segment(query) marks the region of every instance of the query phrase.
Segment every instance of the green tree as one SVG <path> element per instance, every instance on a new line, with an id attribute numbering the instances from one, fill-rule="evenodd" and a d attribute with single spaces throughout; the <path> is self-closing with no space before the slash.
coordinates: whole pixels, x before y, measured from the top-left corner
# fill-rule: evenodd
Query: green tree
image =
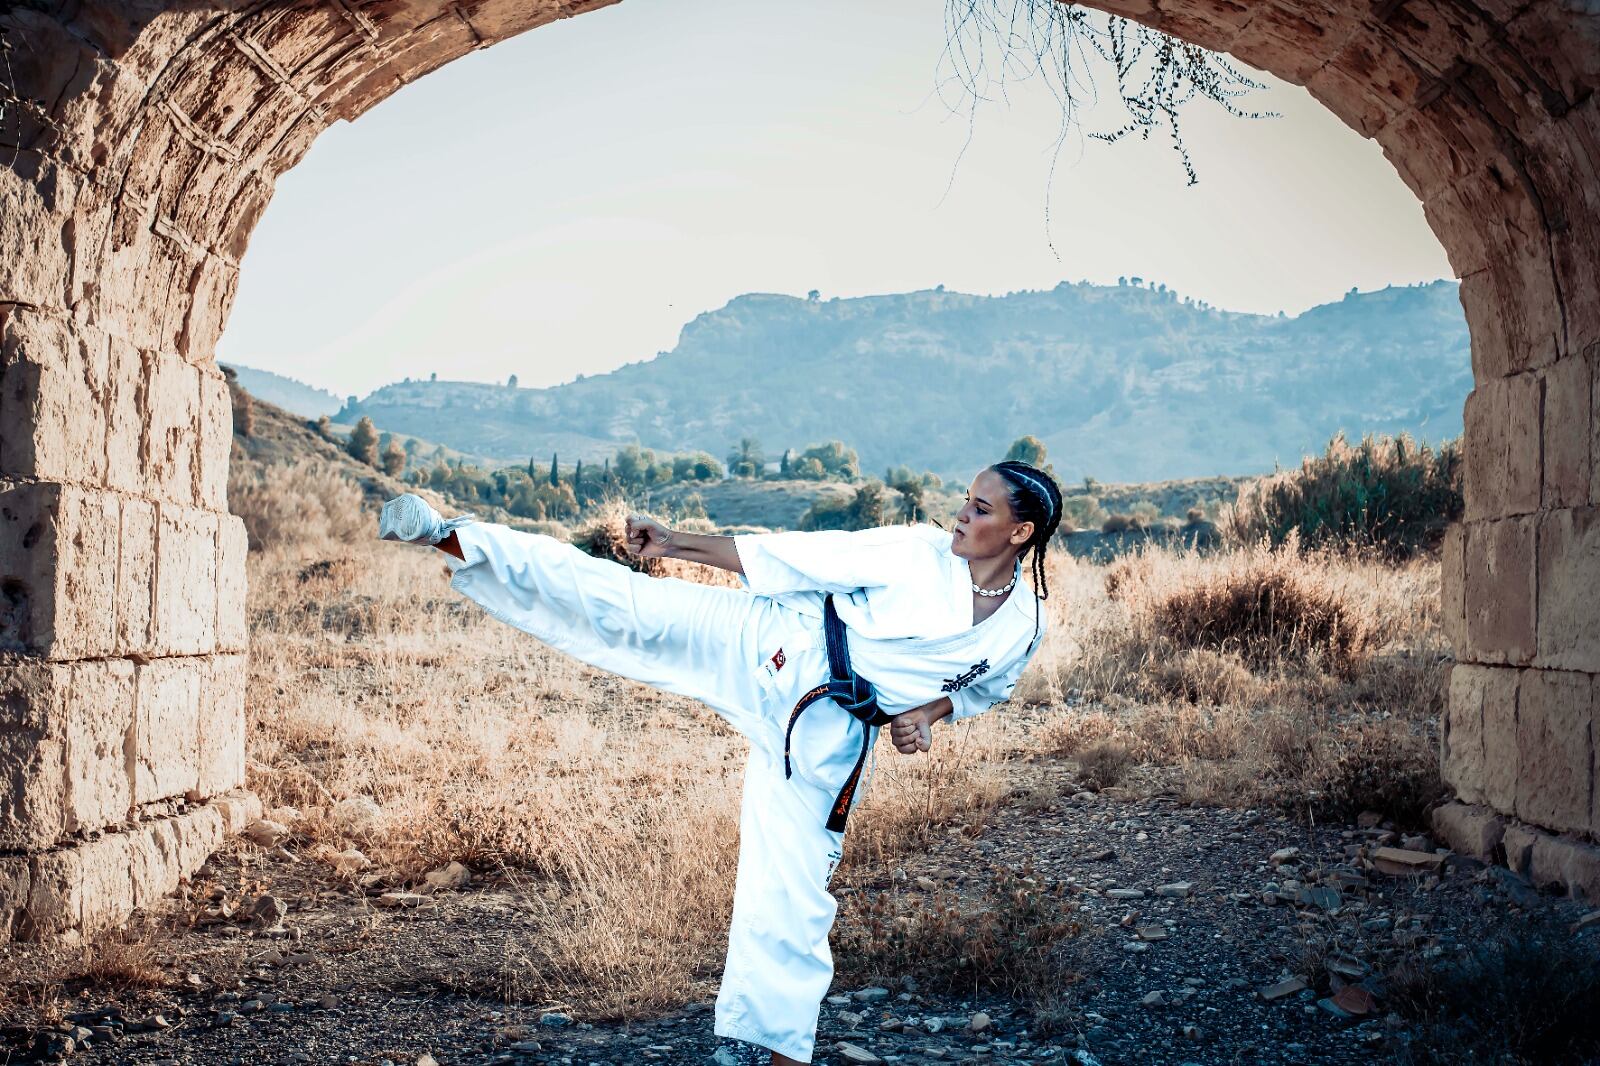
<path id="1" fill-rule="evenodd" d="M 553 487 L 558 487 L 560 483 L 558 471 L 558 456 L 553 452 L 548 477 L 548 483 Z"/>
<path id="2" fill-rule="evenodd" d="M 1025 435 L 1012 442 L 1005 456 L 1006 461 L 1019 461 L 1039 469 L 1044 469 L 1046 465 L 1047 447 L 1034 435 Z"/>
<path id="3" fill-rule="evenodd" d="M 802 455 L 802 464 L 806 458 L 816 459 L 823 469 L 826 477 L 836 480 L 851 481 L 860 477 L 859 460 L 856 452 L 841 441 L 834 440 L 821 444 L 808 447 Z"/>
<path id="4" fill-rule="evenodd" d="M 378 453 L 377 449 L 378 435 L 374 424 L 368 416 L 363 415 L 358 421 L 352 431 L 347 444 L 347 452 L 359 461 L 375 467 L 378 465 Z"/>
<path id="5" fill-rule="evenodd" d="M 729 453 L 727 462 L 728 470 L 733 477 L 744 478 L 760 478 L 765 465 L 765 457 L 758 439 L 750 436 L 742 437 L 737 447 Z"/>
<path id="6" fill-rule="evenodd" d="M 382 454 L 382 461 L 384 472 L 392 477 L 400 477 L 405 470 L 407 463 L 407 456 L 405 450 L 392 437 Z"/>

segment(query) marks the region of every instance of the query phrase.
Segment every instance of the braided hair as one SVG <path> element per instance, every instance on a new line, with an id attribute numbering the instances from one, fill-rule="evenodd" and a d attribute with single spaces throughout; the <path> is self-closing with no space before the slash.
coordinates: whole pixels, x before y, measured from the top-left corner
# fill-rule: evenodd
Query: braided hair
<path id="1" fill-rule="evenodd" d="M 1031 574 L 1035 595 L 1035 629 L 1033 642 L 1037 642 L 1040 632 L 1039 601 L 1049 598 L 1045 562 L 1046 548 L 1059 526 L 1062 515 L 1062 494 L 1053 477 L 1038 468 L 1016 460 L 1006 460 L 992 465 L 988 469 L 1000 476 L 1007 486 L 1007 500 L 1017 522 L 1032 522 L 1035 527 L 1032 534 L 1019 553 L 1019 561 L 1031 551 Z M 1029 654 L 1033 649 L 1033 643 L 1029 644 Z"/>

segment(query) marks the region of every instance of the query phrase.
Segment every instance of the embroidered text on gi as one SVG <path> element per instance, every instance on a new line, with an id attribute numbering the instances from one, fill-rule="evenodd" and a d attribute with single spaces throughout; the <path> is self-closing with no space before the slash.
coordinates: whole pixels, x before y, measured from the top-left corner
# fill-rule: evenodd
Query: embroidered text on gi
<path id="1" fill-rule="evenodd" d="M 986 658 L 961 673 L 954 678 L 945 680 L 941 688 L 942 692 L 953 692 L 965 688 L 980 676 L 989 672 L 990 666 Z"/>

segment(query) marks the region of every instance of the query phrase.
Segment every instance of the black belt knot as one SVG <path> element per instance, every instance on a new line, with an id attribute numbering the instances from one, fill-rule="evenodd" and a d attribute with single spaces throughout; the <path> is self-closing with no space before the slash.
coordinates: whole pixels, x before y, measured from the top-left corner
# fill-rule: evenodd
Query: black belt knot
<path id="1" fill-rule="evenodd" d="M 810 690 L 799 699 L 791 715 L 786 732 L 784 754 L 786 779 L 792 776 L 790 757 L 790 742 L 794 728 L 802 712 L 820 699 L 831 698 L 844 710 L 863 724 L 862 748 L 854 767 L 835 800 L 826 824 L 830 831 L 843 832 L 852 801 L 870 747 L 871 727 L 888 724 L 893 718 L 879 707 L 874 685 L 854 671 L 849 662 L 845 628 L 833 605 L 833 598 L 830 593 L 824 600 L 824 631 L 830 676 L 827 682 Z"/>

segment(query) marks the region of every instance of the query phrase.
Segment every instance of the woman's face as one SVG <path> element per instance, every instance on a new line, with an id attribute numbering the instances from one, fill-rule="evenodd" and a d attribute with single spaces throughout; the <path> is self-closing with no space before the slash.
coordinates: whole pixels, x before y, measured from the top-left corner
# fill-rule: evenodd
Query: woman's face
<path id="1" fill-rule="evenodd" d="M 1017 522 L 1009 502 L 1007 482 L 998 474 L 985 468 L 974 478 L 968 490 L 965 503 L 957 515 L 952 533 L 952 553 L 960 557 L 970 559 L 983 559 L 1017 553 L 1035 530 L 1033 522 Z"/>

